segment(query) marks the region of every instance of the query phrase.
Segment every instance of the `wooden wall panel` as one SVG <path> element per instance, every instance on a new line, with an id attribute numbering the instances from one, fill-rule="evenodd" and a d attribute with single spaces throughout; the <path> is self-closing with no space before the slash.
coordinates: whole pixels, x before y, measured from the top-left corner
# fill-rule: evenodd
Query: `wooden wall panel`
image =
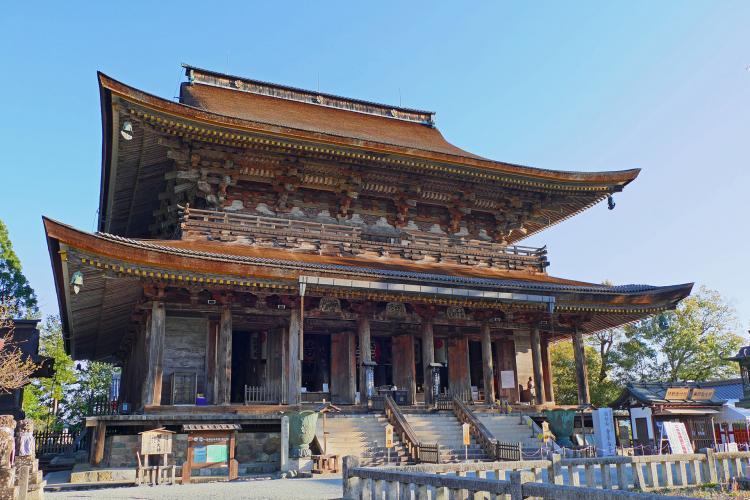
<path id="1" fill-rule="evenodd" d="M 453 391 L 460 391 L 462 392 L 471 390 L 469 366 L 468 339 L 465 337 L 448 338 L 448 370 L 449 388 Z"/>
<path id="2" fill-rule="evenodd" d="M 163 384 L 162 401 L 167 405 L 170 401 L 170 390 L 171 374 L 175 372 L 189 372 L 197 374 L 197 393 L 206 394 L 206 366 L 207 350 L 206 333 L 208 329 L 207 319 L 201 318 L 185 318 L 166 316 L 166 333 L 163 364 Z"/>
<path id="3" fill-rule="evenodd" d="M 399 389 L 408 391 L 408 395 L 407 400 L 408 404 L 413 404 L 416 398 L 416 382 L 414 340 L 412 335 L 397 335 L 392 338 L 392 366 L 393 382 Z"/>

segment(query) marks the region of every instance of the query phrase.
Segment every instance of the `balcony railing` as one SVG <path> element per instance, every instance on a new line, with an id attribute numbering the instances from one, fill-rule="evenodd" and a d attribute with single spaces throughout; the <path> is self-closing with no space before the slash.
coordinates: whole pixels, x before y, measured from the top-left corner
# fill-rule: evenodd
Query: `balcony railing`
<path id="1" fill-rule="evenodd" d="M 289 219 L 180 207 L 180 225 L 184 239 L 201 238 L 223 241 L 236 241 L 243 238 L 248 244 L 266 247 L 285 248 L 328 255 L 348 255 L 371 254 L 400 258 L 415 261 L 447 262 L 466 265 L 479 265 L 510 270 L 527 270 L 535 272 L 544 272 L 548 264 L 546 247 L 539 248 L 519 246 L 510 246 L 478 240 L 447 236 L 419 231 L 402 231 L 397 236 L 374 233 L 355 226 Z"/>

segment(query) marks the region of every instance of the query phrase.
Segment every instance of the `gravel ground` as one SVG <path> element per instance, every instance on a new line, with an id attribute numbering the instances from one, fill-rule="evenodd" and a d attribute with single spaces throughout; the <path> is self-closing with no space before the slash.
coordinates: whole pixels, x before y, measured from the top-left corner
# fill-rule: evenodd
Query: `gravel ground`
<path id="1" fill-rule="evenodd" d="M 340 499 L 342 494 L 342 480 L 336 476 L 328 478 L 296 479 L 273 479 L 231 482 L 220 482 L 171 486 L 167 485 L 151 487 L 147 486 L 114 488 L 79 491 L 55 492 L 45 492 L 45 498 L 53 500 L 64 499 L 110 499 L 114 500 L 127 499 L 152 500 L 192 499 L 209 500 L 258 499 Z"/>

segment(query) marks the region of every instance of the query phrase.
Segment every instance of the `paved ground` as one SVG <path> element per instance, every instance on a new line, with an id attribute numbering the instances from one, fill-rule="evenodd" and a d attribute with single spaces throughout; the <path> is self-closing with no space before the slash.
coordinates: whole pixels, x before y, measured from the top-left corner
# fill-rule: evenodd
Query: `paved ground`
<path id="1" fill-rule="evenodd" d="M 224 482 L 169 486 L 168 485 L 151 487 L 147 486 L 114 488 L 79 491 L 55 492 L 45 492 L 45 498 L 53 500 L 66 499 L 103 499 L 122 500 L 127 499 L 150 500 L 167 500 L 190 499 L 213 500 L 256 499 L 339 499 L 342 494 L 342 481 L 337 476 L 328 478 L 296 479 L 272 479 L 234 482 L 230 483 Z"/>

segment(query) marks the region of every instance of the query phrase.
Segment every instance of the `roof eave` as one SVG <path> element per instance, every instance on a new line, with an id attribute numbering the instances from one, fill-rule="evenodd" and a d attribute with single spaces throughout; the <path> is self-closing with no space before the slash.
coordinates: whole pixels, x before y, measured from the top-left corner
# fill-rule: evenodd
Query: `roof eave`
<path id="1" fill-rule="evenodd" d="M 124 84 L 99 72 L 100 87 L 146 108 L 180 118 L 233 129 L 259 133 L 272 134 L 291 139 L 311 141 L 334 146 L 349 147 L 397 155 L 419 160 L 444 162 L 463 167 L 508 175 L 532 178 L 537 181 L 558 182 L 583 186 L 593 184 L 607 185 L 610 192 L 618 192 L 638 176 L 640 168 L 618 171 L 581 172 L 543 169 L 496 161 L 455 155 L 444 153 L 360 140 L 354 140 L 323 133 L 318 133 L 274 125 L 262 124 L 214 113 L 173 102 Z"/>

